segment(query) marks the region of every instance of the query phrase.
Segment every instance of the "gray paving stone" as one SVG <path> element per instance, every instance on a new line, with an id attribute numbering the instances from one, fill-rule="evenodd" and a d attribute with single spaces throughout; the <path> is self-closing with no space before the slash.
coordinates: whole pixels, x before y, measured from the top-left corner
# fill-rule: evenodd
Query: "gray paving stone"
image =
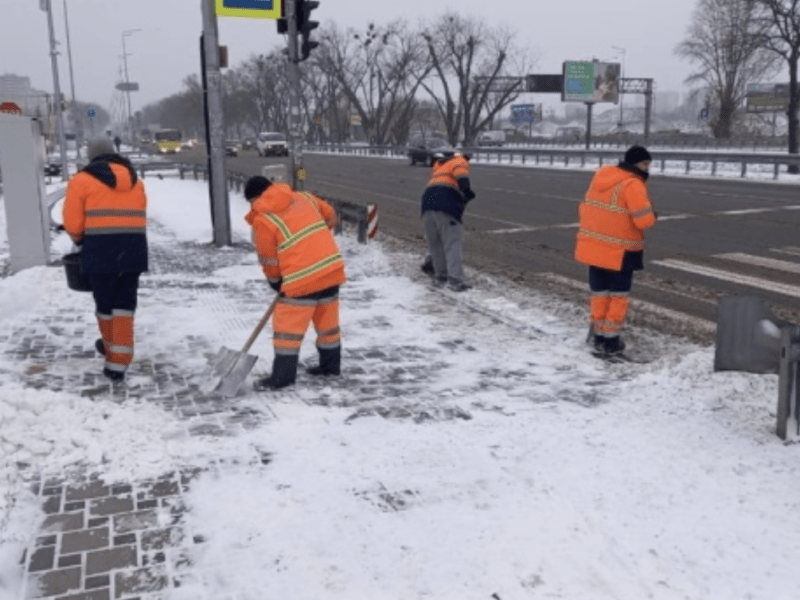
<path id="1" fill-rule="evenodd" d="M 114 579 L 115 598 L 122 598 L 129 595 L 156 592 L 164 589 L 169 586 L 169 578 L 164 567 L 160 565 L 138 569 L 131 571 L 119 572 L 115 574 Z"/>
<path id="2" fill-rule="evenodd" d="M 91 499 L 109 495 L 110 491 L 110 487 L 98 480 L 76 486 L 68 486 L 66 493 L 66 500 L 69 502 Z"/>
<path id="3" fill-rule="evenodd" d="M 42 526 L 42 532 L 57 533 L 77 530 L 84 528 L 84 515 L 82 511 L 80 512 L 75 512 L 49 515 L 45 520 Z"/>
<path id="4" fill-rule="evenodd" d="M 119 546 L 109 549 L 90 552 L 86 553 L 86 575 L 93 575 L 106 572 L 114 569 L 138 566 L 137 558 L 137 554 L 135 546 Z"/>
<path id="5" fill-rule="evenodd" d="M 29 576 L 27 589 L 28 593 L 28 598 L 42 598 L 50 596 L 57 596 L 80 590 L 81 569 L 77 567 L 55 570 Z"/>
<path id="6" fill-rule="evenodd" d="M 109 497 L 91 500 L 89 504 L 89 510 L 91 515 L 95 516 L 106 515 L 111 515 L 130 512 L 134 510 L 134 502 L 131 496 L 122 497 L 118 496 L 107 496 Z"/>
<path id="7" fill-rule="evenodd" d="M 94 550 L 107 547 L 109 546 L 109 531 L 108 527 L 101 527 L 92 529 L 66 533 L 62 534 L 61 551 L 62 554 L 68 554 L 90 550 Z"/>
<path id="8" fill-rule="evenodd" d="M 145 510 L 136 512 L 123 514 L 114 516 L 114 532 L 117 534 L 129 533 L 138 530 L 148 529 L 157 527 L 158 523 L 158 513 L 154 510 Z"/>
<path id="9" fill-rule="evenodd" d="M 31 557 L 28 563 L 28 572 L 34 572 L 48 570 L 53 568 L 55 556 L 55 546 L 47 546 L 36 549 L 31 555 Z"/>

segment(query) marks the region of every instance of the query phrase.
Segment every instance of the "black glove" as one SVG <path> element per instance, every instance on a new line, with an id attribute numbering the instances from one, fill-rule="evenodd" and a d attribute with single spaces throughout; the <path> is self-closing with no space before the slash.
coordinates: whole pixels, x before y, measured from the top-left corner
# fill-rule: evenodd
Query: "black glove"
<path id="1" fill-rule="evenodd" d="M 82 242 L 80 243 L 73 243 L 75 250 L 76 253 L 82 251 L 83 244 Z"/>
<path id="2" fill-rule="evenodd" d="M 60 232 L 65 231 L 65 228 L 63 224 L 58 224 L 60 225 L 56 226 L 55 231 Z"/>
<path id="3" fill-rule="evenodd" d="M 279 292 L 282 284 L 282 277 L 277 283 L 270 280 L 268 280 L 268 282 L 270 286 L 274 291 Z"/>
<path id="4" fill-rule="evenodd" d="M 471 189 L 467 189 L 464 193 L 464 197 L 469 201 L 475 198 L 477 196 L 476 195 Z"/>

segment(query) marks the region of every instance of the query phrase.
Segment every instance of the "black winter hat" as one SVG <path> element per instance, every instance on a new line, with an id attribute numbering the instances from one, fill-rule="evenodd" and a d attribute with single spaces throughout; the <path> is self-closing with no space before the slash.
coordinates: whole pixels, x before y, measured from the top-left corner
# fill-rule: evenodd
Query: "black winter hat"
<path id="1" fill-rule="evenodd" d="M 248 180 L 245 186 L 244 193 L 245 197 L 248 201 L 252 201 L 260 196 L 272 183 L 266 178 L 262 176 L 254 176 Z"/>
<path id="2" fill-rule="evenodd" d="M 624 157 L 624 162 L 631 165 L 635 165 L 643 161 L 652 161 L 651 155 L 646 148 L 642 146 L 634 145 L 627 150 Z"/>

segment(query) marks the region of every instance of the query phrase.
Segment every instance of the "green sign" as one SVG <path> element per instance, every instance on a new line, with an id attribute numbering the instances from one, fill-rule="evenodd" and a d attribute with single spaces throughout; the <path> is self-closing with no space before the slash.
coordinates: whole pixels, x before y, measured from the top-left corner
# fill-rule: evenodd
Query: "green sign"
<path id="1" fill-rule="evenodd" d="M 619 95 L 620 63 L 604 63 L 592 61 L 565 61 L 564 66 L 564 84 L 562 100 L 567 101 L 594 102 L 610 102 L 617 103 Z"/>

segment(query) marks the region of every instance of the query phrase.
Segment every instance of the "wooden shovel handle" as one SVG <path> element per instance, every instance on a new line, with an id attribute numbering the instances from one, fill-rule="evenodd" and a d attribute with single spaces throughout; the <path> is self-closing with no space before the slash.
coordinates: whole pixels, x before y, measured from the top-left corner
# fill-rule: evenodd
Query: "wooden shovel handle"
<path id="1" fill-rule="evenodd" d="M 267 309 L 265 313 L 254 330 L 249 337 L 240 353 L 241 356 L 245 355 L 248 351 L 266 324 L 272 314 L 281 295 L 279 292 L 275 297 Z"/>

